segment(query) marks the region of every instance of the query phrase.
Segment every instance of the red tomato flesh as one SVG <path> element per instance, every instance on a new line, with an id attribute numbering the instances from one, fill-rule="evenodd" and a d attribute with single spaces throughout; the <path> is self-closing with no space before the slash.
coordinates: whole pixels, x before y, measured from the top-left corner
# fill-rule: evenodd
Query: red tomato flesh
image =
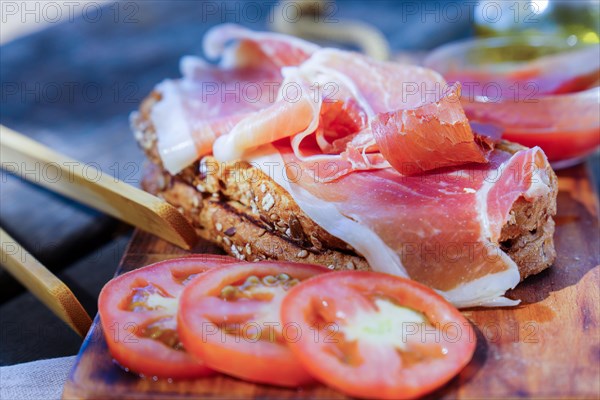
<path id="1" fill-rule="evenodd" d="M 432 290 L 413 281 L 381 273 L 348 271 L 316 276 L 291 289 L 282 304 L 282 324 L 298 324 L 302 334 L 297 341 L 290 342 L 289 346 L 310 374 L 325 383 L 351 396 L 366 398 L 415 398 L 432 391 L 447 382 L 469 362 L 474 352 L 476 341 L 472 327 L 459 311 Z"/>
<path id="2" fill-rule="evenodd" d="M 99 313 L 103 330 L 109 350 L 115 360 L 125 368 L 145 376 L 178 379 L 185 379 L 206 376 L 214 373 L 205 364 L 196 360 L 186 352 L 179 339 L 176 316 L 180 294 L 188 282 L 195 276 L 209 269 L 238 261 L 230 257 L 214 255 L 195 255 L 160 262 L 123 274 L 108 282 L 102 290 L 99 297 Z"/>
<path id="3" fill-rule="evenodd" d="M 280 319 L 281 303 L 289 289 L 308 278 L 330 270 L 314 265 L 280 262 L 258 262 L 232 265 L 208 271 L 191 282 L 181 296 L 178 323 L 181 340 L 186 349 L 211 368 L 229 375 L 250 381 L 281 386 L 300 386 L 314 381 L 308 374 L 287 346 L 288 337 L 300 335 L 295 324 L 283 325 Z"/>

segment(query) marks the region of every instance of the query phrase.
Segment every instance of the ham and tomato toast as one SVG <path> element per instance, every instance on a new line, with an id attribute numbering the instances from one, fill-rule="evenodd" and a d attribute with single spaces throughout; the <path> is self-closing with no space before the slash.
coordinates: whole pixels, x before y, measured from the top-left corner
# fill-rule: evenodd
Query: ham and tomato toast
<path id="1" fill-rule="evenodd" d="M 283 35 L 253 32 L 230 24 L 211 29 L 203 41 L 206 56 L 221 60 L 215 65 L 193 56 L 182 59 L 182 79 L 162 81 L 131 119 L 136 138 L 152 163 L 142 186 L 177 206 L 194 224 L 202 236 L 221 245 L 226 252 L 244 261 L 271 259 L 317 263 L 333 269 L 370 269 L 410 278 L 430 286 L 458 307 L 515 305 L 519 301 L 503 296 L 523 279 L 550 266 L 556 256 L 552 239 L 557 189 L 556 177 L 541 148 L 528 148 L 501 141 L 484 128 L 470 125 L 459 102 L 460 85 L 449 86 L 437 72 L 421 67 L 375 61 L 356 53 L 326 48 Z"/>

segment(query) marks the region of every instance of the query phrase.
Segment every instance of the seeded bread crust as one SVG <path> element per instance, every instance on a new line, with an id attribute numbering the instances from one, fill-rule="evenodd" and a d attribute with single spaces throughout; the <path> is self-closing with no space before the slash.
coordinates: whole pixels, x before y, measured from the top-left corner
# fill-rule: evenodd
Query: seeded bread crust
<path id="1" fill-rule="evenodd" d="M 140 112 L 132 117 L 132 126 L 136 139 L 150 162 L 142 182 L 142 187 L 177 207 L 193 224 L 201 237 L 219 244 L 225 252 L 240 259 L 249 261 L 272 259 L 308 262 L 327 266 L 332 269 L 369 269 L 367 261 L 349 245 L 328 233 L 305 214 L 286 191 L 261 171 L 246 162 L 218 163 L 213 157 L 208 156 L 190 166 L 177 175 L 172 176 L 162 168 L 156 145 L 156 135 L 149 117 L 152 107 L 160 97 L 154 92 L 141 105 Z M 533 202 L 521 198 L 516 201 L 510 213 L 510 218 L 501 231 L 500 246 L 519 266 L 521 279 L 540 272 L 551 265 L 556 256 L 553 240 L 554 224 L 552 217 L 556 212 L 557 179 L 552 169 L 548 168 L 547 172 L 550 179 L 551 192 Z M 514 143 L 502 142 L 498 147 L 513 153 L 524 148 Z"/>

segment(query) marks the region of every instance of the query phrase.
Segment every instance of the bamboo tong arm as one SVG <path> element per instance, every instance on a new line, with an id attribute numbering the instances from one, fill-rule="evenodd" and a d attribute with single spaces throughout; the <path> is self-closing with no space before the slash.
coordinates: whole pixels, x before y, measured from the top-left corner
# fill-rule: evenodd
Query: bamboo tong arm
<path id="1" fill-rule="evenodd" d="M 160 199 L 104 173 L 93 166 L 67 157 L 33 140 L 6 127 L 0 125 L 0 159 L 2 168 L 25 179 L 99 210 L 139 228 L 154 234 L 185 249 L 190 249 L 197 240 L 196 232 L 187 220 L 172 206 Z M 32 174 L 31 171 L 39 171 Z"/>
<path id="2" fill-rule="evenodd" d="M 10 236 L 0 227 L 0 262 L 6 269 L 10 273 L 55 314 L 81 336 L 85 335 L 89 329 L 92 321 L 90 317 L 72 292 L 64 283 L 47 269 L 41 263 L 25 250 Z"/>

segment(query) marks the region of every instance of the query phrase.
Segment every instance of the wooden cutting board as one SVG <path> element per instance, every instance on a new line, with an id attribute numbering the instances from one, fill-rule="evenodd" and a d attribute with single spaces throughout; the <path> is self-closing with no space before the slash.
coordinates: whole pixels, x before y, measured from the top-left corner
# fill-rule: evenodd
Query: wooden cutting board
<path id="1" fill-rule="evenodd" d="M 545 397 L 600 398 L 600 236 L 598 222 L 598 201 L 589 172 L 584 165 L 559 172 L 559 185 L 557 225 L 555 238 L 558 257 L 553 267 L 525 281 L 508 295 L 522 300 L 521 306 L 510 308 L 464 310 L 464 315 L 472 321 L 476 328 L 478 343 L 473 360 L 454 380 L 430 396 L 434 398 Z M 113 363 L 101 331 L 100 322 L 97 317 L 82 347 L 64 390 L 63 399 L 86 398 L 133 399 L 137 398 L 168 399 L 200 397 L 233 398 L 344 398 L 341 394 L 323 385 L 295 390 L 252 384 L 224 376 L 190 381 L 170 382 L 163 380 L 142 379 L 122 370 Z M 148 234 L 136 232 L 117 272 L 121 273 L 151 263 L 186 253 Z M 208 243 L 200 243 L 195 252 L 213 252 L 219 250 Z"/>

